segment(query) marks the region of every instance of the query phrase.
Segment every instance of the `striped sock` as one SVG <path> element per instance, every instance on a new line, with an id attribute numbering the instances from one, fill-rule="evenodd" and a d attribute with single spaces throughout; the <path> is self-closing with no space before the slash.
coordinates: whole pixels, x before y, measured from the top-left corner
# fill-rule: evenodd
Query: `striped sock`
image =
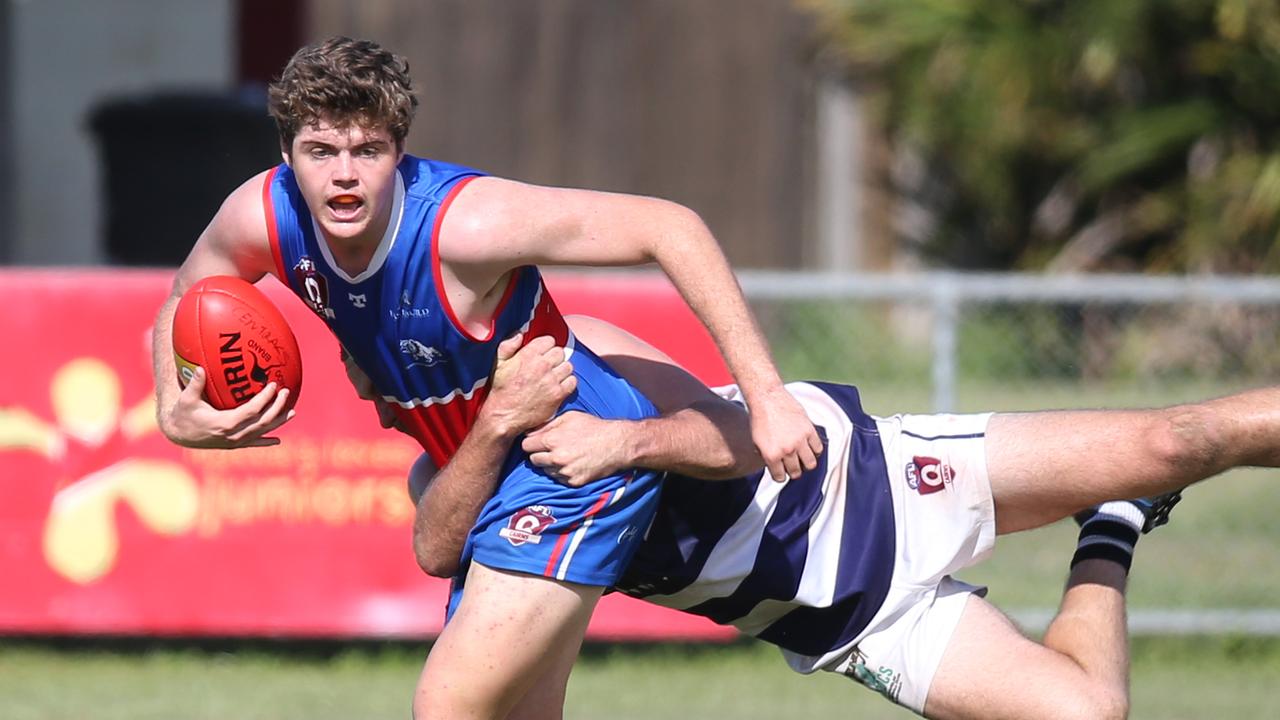
<path id="1" fill-rule="evenodd" d="M 1082 524 L 1076 551 L 1071 562 L 1072 569 L 1083 560 L 1102 559 L 1118 563 L 1128 572 L 1131 565 L 1134 548 L 1146 519 L 1141 509 L 1130 501 L 1112 501 L 1098 506 L 1096 513 Z"/>

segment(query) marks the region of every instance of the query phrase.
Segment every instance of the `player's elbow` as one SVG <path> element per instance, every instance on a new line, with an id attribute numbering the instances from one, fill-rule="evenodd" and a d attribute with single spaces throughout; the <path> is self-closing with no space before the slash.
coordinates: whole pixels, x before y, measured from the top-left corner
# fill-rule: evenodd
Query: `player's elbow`
<path id="1" fill-rule="evenodd" d="M 729 466 L 724 472 L 720 479 L 734 479 L 754 475 L 763 470 L 765 466 L 763 460 L 753 447 L 750 455 L 732 456 L 729 462 Z"/>
<path id="2" fill-rule="evenodd" d="M 458 566 L 456 562 L 442 562 L 435 558 L 418 555 L 418 562 L 419 566 L 427 575 L 438 578 L 447 579 L 454 577 L 456 574 Z"/>
<path id="3" fill-rule="evenodd" d="M 701 460 L 701 466 L 696 474 L 704 479 L 715 480 L 723 480 L 741 477 L 750 474 L 753 469 L 750 464 L 735 456 L 731 449 L 726 446 L 716 446 L 707 451 L 706 455 Z"/>
<path id="4" fill-rule="evenodd" d="M 663 259 L 674 253 L 681 253 L 694 241 L 716 242 L 709 228 L 700 215 L 692 209 L 678 203 L 666 200 L 656 200 L 661 206 L 654 223 L 661 231 L 645 235 L 652 244 L 648 250 L 652 260 L 662 263 Z"/>
<path id="5" fill-rule="evenodd" d="M 441 578 L 452 578 L 456 573 L 459 565 L 457 556 L 441 549 L 431 539 L 429 533 L 417 532 L 414 538 L 414 551 L 416 560 L 421 570 L 428 575 Z"/>
<path id="6" fill-rule="evenodd" d="M 706 223 L 697 211 L 684 205 L 671 201 L 664 201 L 666 210 L 671 223 L 684 230 L 709 233 Z"/>
<path id="7" fill-rule="evenodd" d="M 717 480 L 737 478 L 753 474 L 763 468 L 764 463 L 751 438 L 749 420 L 744 411 L 739 406 L 717 399 L 713 401 L 702 401 L 692 404 L 691 409 L 705 414 L 717 430 L 719 437 L 717 442 L 706 443 L 704 459 L 708 466 L 703 478 Z"/>

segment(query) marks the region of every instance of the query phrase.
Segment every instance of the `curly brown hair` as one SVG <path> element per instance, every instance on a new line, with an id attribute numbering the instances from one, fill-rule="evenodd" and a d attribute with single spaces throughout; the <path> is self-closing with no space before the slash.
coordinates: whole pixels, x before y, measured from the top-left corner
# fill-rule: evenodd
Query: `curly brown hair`
<path id="1" fill-rule="evenodd" d="M 364 127 L 386 126 L 401 149 L 418 103 L 412 89 L 407 61 L 371 41 L 338 36 L 298 50 L 289 61 L 278 80 L 268 87 L 268 110 L 276 122 L 283 149 L 288 153 L 299 130 L 324 118 L 339 125 L 356 123 Z"/>

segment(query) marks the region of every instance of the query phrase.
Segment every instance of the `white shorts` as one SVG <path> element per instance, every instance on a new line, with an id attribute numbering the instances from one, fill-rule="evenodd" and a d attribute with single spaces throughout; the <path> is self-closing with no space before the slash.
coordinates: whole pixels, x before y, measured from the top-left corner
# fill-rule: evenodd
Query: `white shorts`
<path id="1" fill-rule="evenodd" d="M 950 575 L 987 557 L 995 540 L 994 508 L 985 458 L 985 431 L 991 414 L 975 415 L 901 415 L 876 419 L 886 459 L 895 515 L 895 565 L 888 594 L 876 615 L 852 643 L 816 658 L 784 653 L 791 667 L 804 673 L 820 669 L 846 674 L 908 708 L 922 714 L 932 680 L 969 596 L 986 590 L 951 579 Z"/>

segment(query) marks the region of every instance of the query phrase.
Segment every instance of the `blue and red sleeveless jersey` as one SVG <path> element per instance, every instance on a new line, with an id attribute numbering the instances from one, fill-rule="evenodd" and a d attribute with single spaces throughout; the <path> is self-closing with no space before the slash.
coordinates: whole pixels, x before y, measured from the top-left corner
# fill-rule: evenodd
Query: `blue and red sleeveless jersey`
<path id="1" fill-rule="evenodd" d="M 524 331 L 526 339 L 548 334 L 570 352 L 580 388 L 563 408 L 584 410 L 601 417 L 635 417 L 654 413 L 650 404 L 586 348 L 577 345 L 534 266 L 515 269 L 485 336 L 472 336 L 458 320 L 443 293 L 436 237 L 451 202 L 462 188 L 481 173 L 468 168 L 406 155 L 397 170 L 391 221 L 368 268 L 353 278 L 339 268 L 321 237 L 291 170 L 285 163 L 272 170 L 265 181 L 263 198 L 277 275 L 323 319 L 388 402 L 396 404 L 400 420 L 440 467 L 450 458 L 473 423 L 485 395 L 498 343 L 516 331 Z"/>

